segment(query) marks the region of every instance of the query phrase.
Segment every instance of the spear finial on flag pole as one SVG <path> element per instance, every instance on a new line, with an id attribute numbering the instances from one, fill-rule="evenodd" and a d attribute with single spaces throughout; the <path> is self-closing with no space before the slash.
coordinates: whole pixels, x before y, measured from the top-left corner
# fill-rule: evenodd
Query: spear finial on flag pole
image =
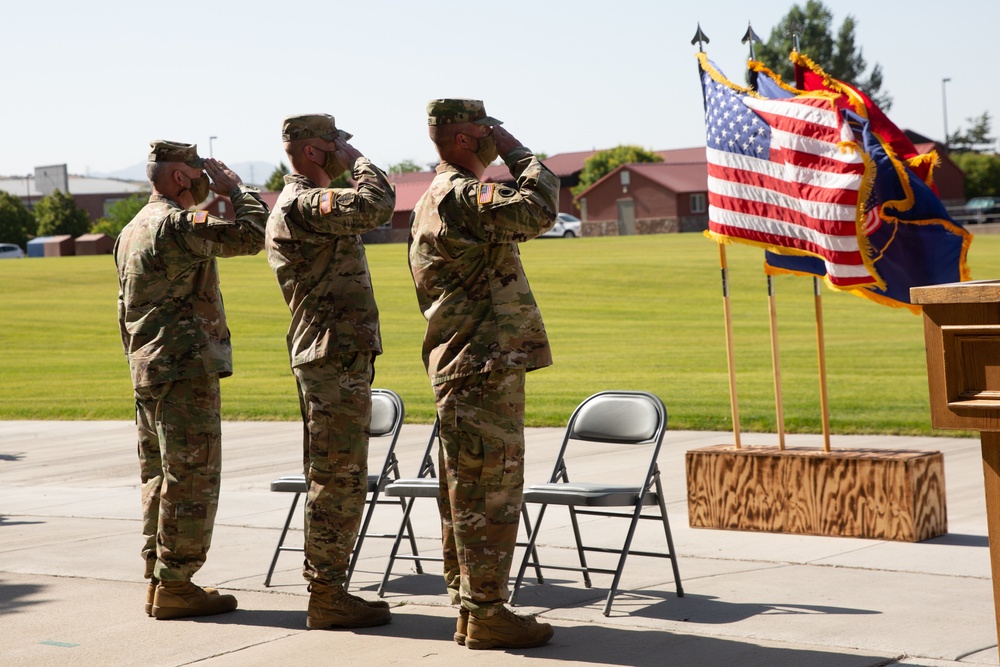
<path id="1" fill-rule="evenodd" d="M 745 34 L 742 38 L 741 43 L 746 44 L 749 42 L 749 60 L 756 60 L 754 43 L 761 43 L 762 41 L 758 35 L 753 30 L 750 22 L 748 20 L 748 27 Z"/>
<path id="2" fill-rule="evenodd" d="M 699 21 L 696 32 L 691 42 L 693 46 L 696 42 L 699 47 L 699 52 L 703 52 L 703 42 L 706 44 L 710 42 L 709 38 L 704 33 L 700 27 L 700 23 Z"/>
<path id="3" fill-rule="evenodd" d="M 741 43 L 745 44 L 749 43 L 749 60 L 752 61 L 756 60 L 754 42 L 760 43 L 761 39 L 753 30 L 750 21 L 748 21 L 748 27 L 746 32 L 742 38 Z M 757 90 L 757 71 L 752 69 L 747 71 L 747 81 L 750 88 L 755 91 Z"/>

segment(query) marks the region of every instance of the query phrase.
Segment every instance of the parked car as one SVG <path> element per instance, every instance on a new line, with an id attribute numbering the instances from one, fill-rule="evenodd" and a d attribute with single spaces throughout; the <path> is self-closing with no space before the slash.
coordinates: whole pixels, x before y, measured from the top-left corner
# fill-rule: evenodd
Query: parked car
<path id="1" fill-rule="evenodd" d="M 540 238 L 570 238 L 579 237 L 581 233 L 581 222 L 579 218 L 565 213 L 558 213 L 556 222 L 552 229 L 540 236 Z"/>
<path id="2" fill-rule="evenodd" d="M 25 255 L 21 247 L 15 244 L 5 243 L 0 243 L 0 259 L 19 258 L 23 258 Z"/>
<path id="3" fill-rule="evenodd" d="M 982 223 L 1000 221 L 1000 198 L 996 197 L 975 197 L 966 202 L 963 216 L 967 222 L 978 223 Z"/>

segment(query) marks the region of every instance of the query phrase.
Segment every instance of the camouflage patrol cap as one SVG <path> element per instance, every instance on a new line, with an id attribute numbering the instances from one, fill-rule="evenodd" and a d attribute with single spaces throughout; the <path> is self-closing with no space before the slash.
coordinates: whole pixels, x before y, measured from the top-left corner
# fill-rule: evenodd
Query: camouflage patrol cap
<path id="1" fill-rule="evenodd" d="M 428 125 L 441 125 L 466 122 L 492 126 L 501 125 L 502 121 L 487 115 L 482 101 L 470 99 L 434 99 L 427 104 Z"/>
<path id="2" fill-rule="evenodd" d="M 163 140 L 155 140 L 150 142 L 150 151 L 147 162 L 181 162 L 193 167 L 202 168 L 205 160 L 197 155 L 197 145 Z"/>
<path id="3" fill-rule="evenodd" d="M 338 137 L 347 142 L 353 135 L 342 130 L 336 128 L 334 117 L 328 114 L 301 114 L 287 117 L 282 122 L 282 140 L 287 142 L 299 139 L 318 138 L 333 141 Z"/>

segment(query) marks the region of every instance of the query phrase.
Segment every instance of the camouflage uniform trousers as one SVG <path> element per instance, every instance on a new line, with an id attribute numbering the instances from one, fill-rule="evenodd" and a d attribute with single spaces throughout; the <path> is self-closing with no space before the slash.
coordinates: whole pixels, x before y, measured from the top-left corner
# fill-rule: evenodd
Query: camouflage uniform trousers
<path id="1" fill-rule="evenodd" d="M 340 356 L 328 356 L 293 369 L 298 385 L 304 428 L 303 461 L 307 484 L 305 511 L 305 557 L 303 575 L 307 580 L 327 585 L 343 585 L 352 552 L 358 534 L 367 493 L 367 460 L 371 413 L 371 384 L 373 377 L 373 357 L 369 351 Z"/>
<path id="2" fill-rule="evenodd" d="M 221 467 L 221 404 L 218 374 L 211 374 L 135 389 L 136 418 L 142 490 L 145 576 L 167 581 L 189 581 L 204 563 L 210 546 L 218 503 Z"/>
<path id="3" fill-rule="evenodd" d="M 509 597 L 508 582 L 518 530 L 523 493 L 525 369 L 504 369 L 449 380 L 434 387 L 440 426 L 441 445 L 438 468 L 442 471 L 439 507 L 442 523 L 444 574 L 452 604 L 460 604 L 476 616 L 486 616 L 491 608 L 502 605 Z"/>

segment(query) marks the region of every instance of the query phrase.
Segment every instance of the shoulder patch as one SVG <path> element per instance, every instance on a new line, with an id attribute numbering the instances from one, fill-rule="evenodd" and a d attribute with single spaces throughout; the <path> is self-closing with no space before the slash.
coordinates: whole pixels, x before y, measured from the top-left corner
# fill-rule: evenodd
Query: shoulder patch
<path id="1" fill-rule="evenodd" d="M 492 203 L 495 189 L 495 185 L 492 183 L 481 183 L 478 187 L 478 203 L 482 205 Z"/>
<path id="2" fill-rule="evenodd" d="M 207 222 L 208 216 L 208 212 L 203 210 L 194 212 L 192 222 L 196 225 L 203 224 Z"/>
<path id="3" fill-rule="evenodd" d="M 321 194 L 320 201 L 320 214 L 327 214 L 331 212 L 333 207 L 333 190 L 326 190 Z"/>

